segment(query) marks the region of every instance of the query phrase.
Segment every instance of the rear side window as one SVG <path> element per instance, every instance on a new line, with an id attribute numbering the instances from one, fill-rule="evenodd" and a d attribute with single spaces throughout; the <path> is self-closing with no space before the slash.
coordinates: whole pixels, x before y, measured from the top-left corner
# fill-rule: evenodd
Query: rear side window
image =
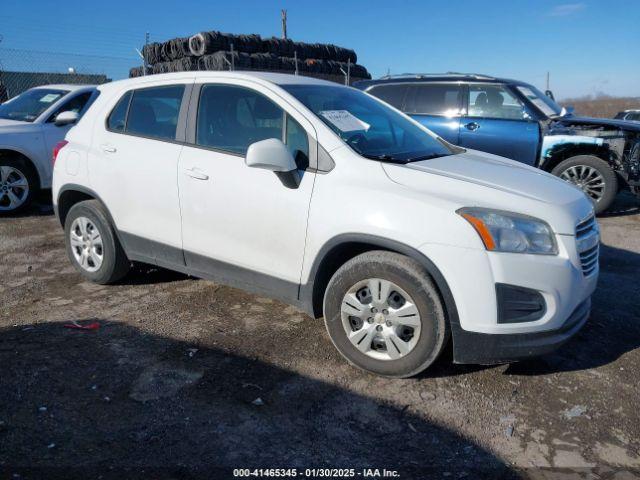
<path id="1" fill-rule="evenodd" d="M 126 121 L 125 132 L 148 137 L 171 140 L 175 140 L 178 119 L 184 91 L 183 85 L 148 88 L 134 91 L 131 101 Z"/>
<path id="2" fill-rule="evenodd" d="M 252 143 L 270 138 L 283 139 L 283 123 L 285 115 L 283 110 L 270 100 L 257 92 L 246 88 L 222 85 L 207 85 L 202 88 L 199 101 L 196 135 L 196 144 L 202 146 L 209 147 L 244 155 Z"/>
<path id="3" fill-rule="evenodd" d="M 407 85 L 380 85 L 372 88 L 367 92 L 373 95 L 396 108 L 402 110 L 403 108 L 404 100 L 408 87 Z"/>
<path id="4" fill-rule="evenodd" d="M 126 120 L 127 113 L 132 92 L 130 91 L 123 96 L 112 111 L 108 119 L 107 123 L 108 129 L 113 131 L 120 132 L 124 132 Z"/>
<path id="5" fill-rule="evenodd" d="M 410 86 L 405 99 L 405 107 L 404 112 L 412 114 L 423 114 L 449 116 L 458 116 L 461 112 L 462 88 L 456 84 L 423 84 Z"/>

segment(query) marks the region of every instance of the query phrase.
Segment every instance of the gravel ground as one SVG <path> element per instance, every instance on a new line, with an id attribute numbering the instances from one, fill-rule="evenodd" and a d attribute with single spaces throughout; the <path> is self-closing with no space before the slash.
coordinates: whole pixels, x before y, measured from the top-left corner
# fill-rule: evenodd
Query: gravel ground
<path id="1" fill-rule="evenodd" d="M 231 478 L 231 468 L 262 467 L 299 468 L 340 468 L 356 468 L 356 476 L 366 468 L 397 470 L 402 478 L 557 478 L 634 478 L 640 470 L 640 414 L 638 389 L 640 350 L 640 205 L 630 194 L 619 199 L 616 213 L 601 219 L 603 242 L 601 276 L 590 321 L 575 339 L 551 356 L 515 364 L 489 367 L 452 365 L 450 352 L 419 377 L 407 380 L 382 379 L 349 367 L 333 348 L 321 321 L 312 320 L 293 307 L 208 282 L 153 268 L 138 267 L 120 285 L 104 287 L 84 282 L 66 259 L 61 229 L 49 210 L 38 208 L 20 217 L 0 220 L 0 478 Z M 100 325 L 98 330 L 82 331 L 64 327 L 72 322 Z"/>

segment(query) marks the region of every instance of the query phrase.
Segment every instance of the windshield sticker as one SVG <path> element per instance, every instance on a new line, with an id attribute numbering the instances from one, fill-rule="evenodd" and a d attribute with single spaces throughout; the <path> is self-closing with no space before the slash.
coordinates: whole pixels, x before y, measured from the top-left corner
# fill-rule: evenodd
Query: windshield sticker
<path id="1" fill-rule="evenodd" d="M 45 103 L 51 103 L 55 101 L 59 96 L 59 95 L 54 93 L 50 93 L 43 96 L 40 100 L 40 102 Z"/>
<path id="2" fill-rule="evenodd" d="M 329 121 L 336 127 L 343 132 L 360 131 L 367 131 L 371 126 L 359 119 L 346 110 L 329 110 L 319 112 L 323 117 Z"/>

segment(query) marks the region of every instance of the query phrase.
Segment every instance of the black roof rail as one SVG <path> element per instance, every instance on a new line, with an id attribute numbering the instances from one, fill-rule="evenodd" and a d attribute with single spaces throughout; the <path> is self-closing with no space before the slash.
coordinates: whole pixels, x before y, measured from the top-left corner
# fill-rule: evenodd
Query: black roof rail
<path id="1" fill-rule="evenodd" d="M 453 72 L 449 72 L 441 73 L 406 73 L 389 75 L 385 75 L 379 78 L 381 80 L 391 79 L 410 78 L 418 78 L 441 77 L 454 77 L 471 78 L 478 79 L 495 80 L 495 77 L 483 74 L 469 73 Z"/>

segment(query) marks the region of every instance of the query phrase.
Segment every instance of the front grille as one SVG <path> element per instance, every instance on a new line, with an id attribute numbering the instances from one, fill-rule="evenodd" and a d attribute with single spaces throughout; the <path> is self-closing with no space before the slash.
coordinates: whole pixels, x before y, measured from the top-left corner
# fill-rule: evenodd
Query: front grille
<path id="1" fill-rule="evenodd" d="M 586 277 L 597 271 L 599 254 L 599 229 L 594 216 L 592 214 L 589 218 L 579 223 L 576 227 L 576 238 L 577 248 L 582 268 L 583 273 Z"/>

